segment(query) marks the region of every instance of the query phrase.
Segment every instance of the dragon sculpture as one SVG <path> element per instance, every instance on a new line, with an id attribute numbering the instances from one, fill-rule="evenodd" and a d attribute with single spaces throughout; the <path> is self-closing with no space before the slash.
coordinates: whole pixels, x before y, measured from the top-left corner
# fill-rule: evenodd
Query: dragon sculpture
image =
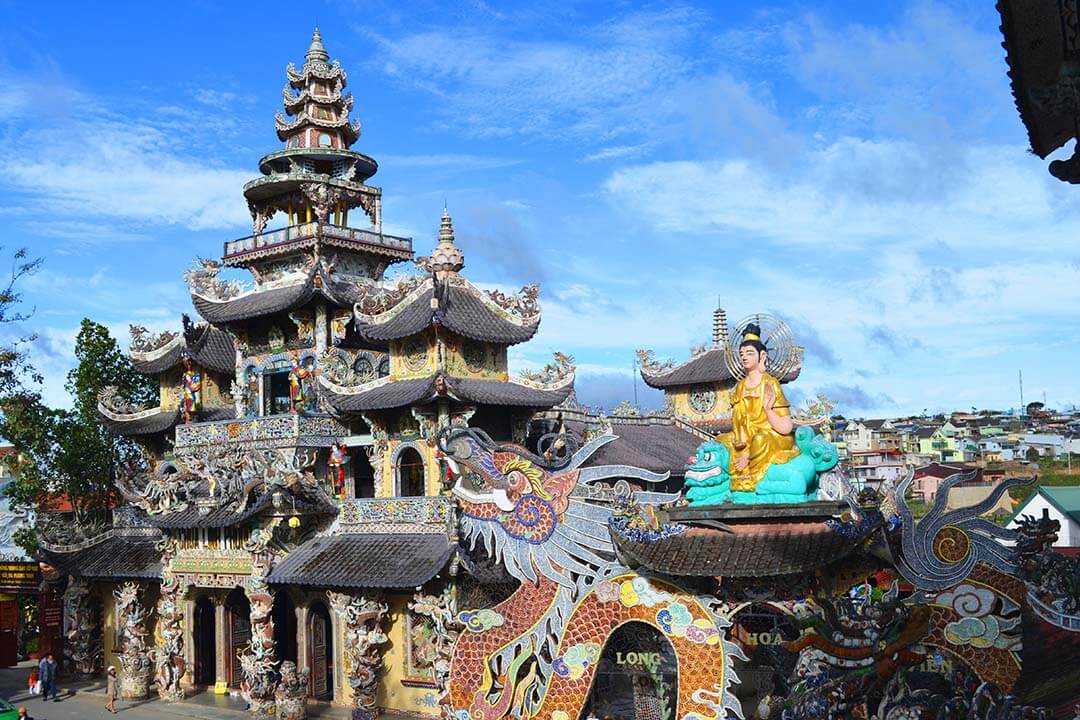
<path id="1" fill-rule="evenodd" d="M 121 691 L 124 698 L 141 699 L 149 696 L 149 685 L 153 672 L 153 666 L 147 645 L 147 630 L 148 614 L 140 598 L 140 586 L 133 582 L 129 582 L 122 585 L 114 591 L 115 603 L 122 640 L 120 655 L 120 662 L 123 673 L 120 679 Z"/>
<path id="2" fill-rule="evenodd" d="M 660 629 L 675 651 L 682 672 L 677 695 L 677 716 L 683 720 L 708 720 L 743 714 L 730 688 L 736 680 L 732 660 L 743 655 L 723 634 L 729 623 L 712 612 L 708 600 L 670 582 L 638 574 L 618 562 L 607 526 L 613 515 L 612 497 L 590 485 L 604 479 L 631 479 L 649 484 L 667 477 L 627 466 L 580 467 L 586 459 L 613 436 L 597 438 L 571 454 L 573 442 L 551 436 L 542 458 L 514 445 L 498 446 L 480 430 L 450 426 L 439 433 L 438 443 L 456 483 L 453 490 L 460 503 L 462 542 L 472 551 L 481 543 L 485 552 L 522 584 L 508 599 L 492 608 L 464 609 L 457 615 L 465 630 L 455 645 L 450 670 L 450 713 L 463 720 L 541 717 L 568 720 L 579 717 L 588 695 L 604 641 L 620 625 L 636 620 Z M 673 496 L 642 492 L 635 497 L 643 503 L 670 500 Z"/>
<path id="3" fill-rule="evenodd" d="M 343 669 L 352 692 L 352 700 L 355 711 L 353 717 L 375 717 L 377 713 L 377 702 L 379 674 L 383 667 L 382 647 L 389 639 L 382 628 L 389 607 L 381 598 L 341 593 L 330 591 L 328 595 L 331 607 L 344 628 Z"/>

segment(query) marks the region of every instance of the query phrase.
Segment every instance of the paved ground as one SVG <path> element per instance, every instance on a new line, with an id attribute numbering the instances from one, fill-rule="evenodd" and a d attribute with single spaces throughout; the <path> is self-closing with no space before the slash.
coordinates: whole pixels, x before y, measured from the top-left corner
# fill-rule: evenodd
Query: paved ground
<path id="1" fill-rule="evenodd" d="M 0 695 L 17 707 L 25 704 L 33 720 L 94 720 L 114 717 L 104 709 L 104 685 L 99 682 L 72 682 L 61 680 L 58 685 L 58 702 L 46 701 L 29 693 L 26 683 L 32 663 L 25 662 L 14 668 L 0 668 Z M 193 718 L 197 720 L 218 720 L 224 718 L 250 718 L 243 710 L 245 703 L 238 698 L 219 696 L 204 692 L 193 696 L 181 703 L 163 703 L 156 699 L 139 701 L 118 700 L 116 704 L 119 720 L 176 720 L 180 718 Z M 349 713 L 343 709 L 317 704 L 309 707 L 309 717 L 335 720 L 347 718 Z"/>

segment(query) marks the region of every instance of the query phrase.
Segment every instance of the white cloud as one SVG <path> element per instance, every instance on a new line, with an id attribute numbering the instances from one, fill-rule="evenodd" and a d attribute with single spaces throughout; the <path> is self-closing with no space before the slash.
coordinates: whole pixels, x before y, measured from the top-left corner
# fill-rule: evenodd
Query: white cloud
<path id="1" fill-rule="evenodd" d="M 621 212 L 635 213 L 660 232 L 679 234 L 743 234 L 777 244 L 856 249 L 902 247 L 915 248 L 943 242 L 954 248 L 1004 251 L 1015 250 L 1017 236 L 1038 237 L 1024 249 L 1033 253 L 1070 249 L 1080 228 L 1080 197 L 1045 173 L 1020 147 L 980 145 L 960 150 L 957 166 L 941 168 L 917 144 L 901 141 L 844 138 L 806 154 L 801 163 L 784 171 L 751 160 L 669 161 L 625 167 L 612 173 L 603 186 Z"/>

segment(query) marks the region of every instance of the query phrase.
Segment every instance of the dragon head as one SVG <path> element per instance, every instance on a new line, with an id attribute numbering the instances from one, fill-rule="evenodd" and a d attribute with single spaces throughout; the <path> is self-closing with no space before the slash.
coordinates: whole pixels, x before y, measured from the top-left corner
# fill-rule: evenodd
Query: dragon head
<path id="1" fill-rule="evenodd" d="M 479 429 L 454 427 L 443 430 L 437 441 L 454 477 L 453 491 L 462 509 L 462 537 L 473 550 L 481 541 L 488 554 L 518 580 L 536 582 L 539 574 L 571 588 L 578 584 L 570 575 L 594 577 L 597 569 L 612 564 L 614 552 L 606 526 L 612 511 L 609 505 L 583 501 L 590 493 L 589 483 L 604 479 L 628 478 L 648 482 L 662 482 L 667 476 L 625 466 L 579 467 L 594 451 L 615 437 L 597 438 L 575 453 L 573 440 L 562 436 L 551 443 L 548 451 L 538 456 L 517 445 L 498 445 Z"/>
<path id="2" fill-rule="evenodd" d="M 685 483 L 688 488 L 687 497 L 691 503 L 718 503 L 730 498 L 730 452 L 726 446 L 713 440 L 701 444 L 697 449 L 695 455 L 688 459 L 685 472 Z"/>

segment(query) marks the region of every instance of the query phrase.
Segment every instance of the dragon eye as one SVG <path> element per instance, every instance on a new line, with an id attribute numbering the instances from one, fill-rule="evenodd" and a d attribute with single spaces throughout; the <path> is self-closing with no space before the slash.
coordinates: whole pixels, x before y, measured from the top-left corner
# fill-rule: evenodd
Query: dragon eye
<path id="1" fill-rule="evenodd" d="M 712 453 L 710 452 L 705 452 L 703 456 L 703 460 L 706 462 L 710 462 L 712 459 Z"/>

